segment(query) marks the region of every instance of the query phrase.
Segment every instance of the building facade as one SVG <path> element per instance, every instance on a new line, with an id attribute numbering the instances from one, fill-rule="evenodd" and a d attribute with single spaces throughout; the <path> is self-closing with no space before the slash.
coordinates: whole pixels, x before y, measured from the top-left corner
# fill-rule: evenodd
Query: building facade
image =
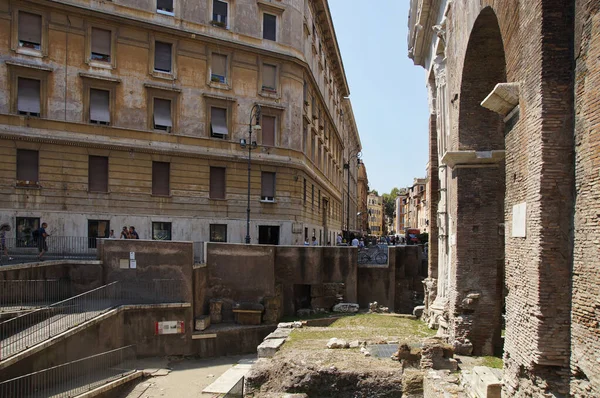
<path id="1" fill-rule="evenodd" d="M 362 161 L 359 166 L 358 173 L 358 198 L 357 198 L 359 206 L 357 216 L 358 220 L 358 225 L 357 227 L 362 235 L 366 234 L 368 227 L 368 202 L 369 186 L 367 173 L 365 164 Z"/>
<path id="2" fill-rule="evenodd" d="M 358 214 L 359 210 L 359 193 L 358 189 L 359 173 L 361 162 L 362 145 L 355 120 L 350 99 L 346 98 L 343 101 L 343 112 L 342 116 L 345 132 L 344 136 L 346 140 L 344 148 L 343 161 L 343 167 L 345 171 L 344 179 L 344 209 L 345 219 L 342 220 L 343 224 L 342 228 L 347 239 L 349 234 L 355 234 L 360 233 Z"/>
<path id="3" fill-rule="evenodd" d="M 377 195 L 373 192 L 370 192 L 368 196 L 367 201 L 369 220 L 369 235 L 380 236 L 384 233 L 384 216 L 383 197 Z"/>
<path id="4" fill-rule="evenodd" d="M 267 2 L 259 0 L 170 0 L 97 2 L 86 0 L 44 1 L 0 1 L 0 128 L 0 221 L 12 226 L 17 239 L 25 239 L 43 221 L 54 236 L 105 237 L 112 228 L 118 234 L 122 225 L 134 225 L 142 239 L 244 242 L 249 179 L 251 243 L 301 244 L 306 237 L 315 236 L 324 244 L 342 230 L 344 197 L 343 161 L 351 141 L 345 135 L 352 112 L 344 112 L 349 91 L 328 5 L 325 0 Z M 251 153 L 251 174 L 248 178 L 248 154 L 253 140 L 258 146 Z M 249 138 L 250 125 L 262 127 Z M 242 138 L 250 145 L 240 147 Z"/>
<path id="5" fill-rule="evenodd" d="M 598 319 L 600 228 L 597 215 L 600 202 L 597 194 L 600 166 L 598 145 L 600 108 L 597 100 L 600 71 L 600 8 L 597 0 L 537 0 L 525 1 L 499 0 L 410 0 L 408 56 L 426 71 L 424 82 L 430 95 L 428 188 L 430 225 L 429 278 L 426 282 L 426 317 L 454 346 L 457 352 L 485 355 L 503 353 L 503 396 L 600 396 L 600 377 Z M 504 315 L 507 331 L 501 336 Z"/>
<path id="6" fill-rule="evenodd" d="M 397 196 L 395 203 L 395 225 L 396 235 L 403 236 L 406 228 L 409 228 L 408 224 L 409 204 L 409 198 L 408 189 L 402 188 L 399 196 Z"/>
<path id="7" fill-rule="evenodd" d="M 427 232 L 428 222 L 428 215 L 426 211 L 427 207 L 426 200 L 426 178 L 415 178 L 412 186 L 408 188 L 408 223 L 407 228 L 415 228 L 419 229 L 421 233 Z"/>

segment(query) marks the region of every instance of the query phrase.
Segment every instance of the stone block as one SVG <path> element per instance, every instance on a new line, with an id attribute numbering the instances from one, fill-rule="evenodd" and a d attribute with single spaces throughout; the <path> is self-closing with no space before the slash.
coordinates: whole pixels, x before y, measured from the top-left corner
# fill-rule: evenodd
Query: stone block
<path id="1" fill-rule="evenodd" d="M 355 313 L 359 311 L 359 305 L 354 303 L 338 303 L 340 304 L 336 304 L 333 308 L 333 312 Z"/>
<path id="2" fill-rule="evenodd" d="M 220 300 L 211 300 L 209 304 L 209 310 L 211 322 L 213 324 L 218 324 L 222 322 L 222 310 L 223 302 Z"/>
<path id="3" fill-rule="evenodd" d="M 211 322 L 211 320 L 210 316 L 201 316 L 195 319 L 195 330 L 200 331 L 202 331 L 206 329 L 210 326 Z"/>
<path id="4" fill-rule="evenodd" d="M 338 349 L 349 348 L 349 344 L 346 340 L 334 338 L 332 338 L 328 341 L 327 345 L 327 349 Z"/>
<path id="5" fill-rule="evenodd" d="M 241 325 L 260 325 L 262 318 L 262 310 L 242 310 L 234 309 L 233 311 L 235 318 L 235 322 Z"/>
<path id="6" fill-rule="evenodd" d="M 280 338 L 286 339 L 291 334 L 292 330 L 291 328 L 278 328 L 273 332 L 268 335 L 265 339 L 265 340 L 274 339 L 282 339 Z"/>
<path id="7" fill-rule="evenodd" d="M 272 358 L 280 348 L 285 342 L 285 338 L 279 339 L 272 339 L 264 340 L 257 348 L 258 358 Z"/>
<path id="8" fill-rule="evenodd" d="M 475 366 L 473 369 L 470 381 L 472 389 L 480 398 L 501 398 L 502 381 L 498 374 L 499 372 L 495 369 L 482 366 Z"/>

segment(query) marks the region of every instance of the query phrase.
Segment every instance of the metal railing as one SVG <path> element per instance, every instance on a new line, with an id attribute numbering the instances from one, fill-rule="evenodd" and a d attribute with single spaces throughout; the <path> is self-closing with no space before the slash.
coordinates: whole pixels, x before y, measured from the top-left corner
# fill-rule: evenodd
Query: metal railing
<path id="1" fill-rule="evenodd" d="M 180 302 L 184 302 L 186 291 L 184 281 L 165 279 L 117 281 L 70 298 L 33 311 L 0 323 L 0 361 L 10 357 L 81 324 L 98 316 L 117 306 L 129 304 L 156 304 Z"/>
<path id="2" fill-rule="evenodd" d="M 2 280 L 0 283 L 0 313 L 21 311 L 49 305 L 67 298 L 71 295 L 71 283 L 67 280 Z"/>
<path id="3" fill-rule="evenodd" d="M 136 360 L 135 346 L 128 346 L 84 358 L 6 381 L 0 383 L 0 398 L 8 398 L 17 397 L 21 398 L 72 397 L 85 393 L 108 383 L 130 375 L 136 370 L 135 358 Z"/>
<path id="4" fill-rule="evenodd" d="M 66 236 L 48 236 L 45 240 L 41 237 L 35 238 L 29 236 L 18 238 L 5 238 L 3 243 L 8 252 L 8 257 L 4 255 L 3 249 L 0 256 L 0 265 L 8 265 L 17 263 L 37 261 L 39 255 L 42 248 L 45 252 L 43 258 L 47 260 L 58 259 L 93 259 L 97 258 L 97 238 Z"/>
<path id="5" fill-rule="evenodd" d="M 204 264 L 206 263 L 205 252 L 205 242 L 201 241 L 203 242 L 193 242 L 194 262 L 196 264 Z"/>
<path id="6" fill-rule="evenodd" d="M 245 379 L 242 375 L 242 377 L 224 396 L 224 398 L 243 398 L 244 396 L 244 385 Z"/>

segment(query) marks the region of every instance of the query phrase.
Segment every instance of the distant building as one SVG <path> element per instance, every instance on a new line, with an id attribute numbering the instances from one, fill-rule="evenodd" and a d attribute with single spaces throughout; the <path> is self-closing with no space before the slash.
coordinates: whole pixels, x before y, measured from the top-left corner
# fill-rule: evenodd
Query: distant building
<path id="1" fill-rule="evenodd" d="M 377 196 L 374 192 L 370 192 L 368 196 L 367 203 L 368 203 L 369 225 L 370 234 L 372 235 L 381 236 L 383 233 L 383 227 L 384 213 L 383 200 L 382 196 Z"/>

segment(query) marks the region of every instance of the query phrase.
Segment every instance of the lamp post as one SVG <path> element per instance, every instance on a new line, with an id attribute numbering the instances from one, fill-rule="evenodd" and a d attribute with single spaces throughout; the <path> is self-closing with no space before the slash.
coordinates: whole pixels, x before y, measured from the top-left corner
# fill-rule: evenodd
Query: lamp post
<path id="1" fill-rule="evenodd" d="M 247 219 L 245 243 L 249 244 L 251 243 L 250 232 L 250 204 L 251 182 L 251 151 L 257 148 L 257 142 L 252 140 L 252 136 L 253 130 L 257 135 L 261 130 L 260 122 L 261 114 L 261 105 L 256 104 L 251 108 L 248 135 L 248 140 L 244 139 L 245 138 L 240 139 L 240 147 L 243 149 L 248 148 L 248 163 L 247 161 L 248 173 L 247 198 Z M 255 120 L 255 124 L 253 124 L 253 119 Z"/>
<path id="2" fill-rule="evenodd" d="M 350 163 L 352 159 L 357 158 L 357 166 L 361 163 L 360 159 L 363 153 L 359 151 L 357 152 L 352 152 L 349 157 L 347 162 L 342 166 L 348 171 L 347 188 L 347 216 L 346 220 L 347 242 L 350 237 L 350 228 L 349 224 L 350 214 Z"/>

